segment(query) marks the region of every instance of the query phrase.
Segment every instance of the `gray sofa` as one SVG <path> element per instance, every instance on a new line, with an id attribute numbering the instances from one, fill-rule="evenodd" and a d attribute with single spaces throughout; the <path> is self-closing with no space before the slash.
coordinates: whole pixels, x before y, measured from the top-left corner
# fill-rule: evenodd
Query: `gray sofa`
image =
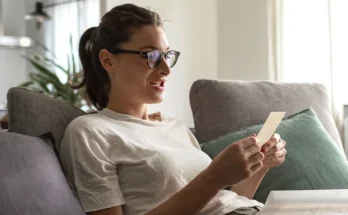
<path id="1" fill-rule="evenodd" d="M 0 193 L 0 214 L 18 215 L 29 214 L 73 214 L 77 215 L 84 213 L 67 181 L 54 151 L 59 148 L 66 127 L 73 119 L 86 113 L 74 107 L 63 102 L 35 92 L 21 88 L 11 88 L 8 93 L 9 127 L 9 132 L 0 132 L 0 185 L 0 190 L 5 191 Z M 324 87 L 319 84 L 306 84 L 259 82 L 224 81 L 208 80 L 199 80 L 193 84 L 190 94 L 190 101 L 195 124 L 195 135 L 200 142 L 205 142 L 227 133 L 249 126 L 262 123 L 271 111 L 286 111 L 289 116 L 311 106 L 316 111 L 320 120 L 337 145 L 342 149 L 341 140 L 331 114 L 329 99 Z M 50 131 L 52 135 L 48 134 L 37 137 Z"/>

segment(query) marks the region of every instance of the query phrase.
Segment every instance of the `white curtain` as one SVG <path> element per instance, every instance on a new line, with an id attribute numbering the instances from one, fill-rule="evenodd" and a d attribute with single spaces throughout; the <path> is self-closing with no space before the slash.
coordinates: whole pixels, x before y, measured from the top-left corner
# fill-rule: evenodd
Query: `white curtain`
<path id="1" fill-rule="evenodd" d="M 348 139 L 347 132 L 343 132 L 342 126 L 343 118 L 343 105 L 348 104 L 348 12 L 348 0 L 329 0 L 330 24 L 330 34 L 331 38 L 330 42 L 331 46 L 331 61 L 332 65 L 331 70 L 331 77 L 332 83 L 331 87 L 332 91 L 332 96 L 334 103 L 333 107 L 335 112 L 336 120 L 340 126 L 343 139 L 345 143 L 346 154 L 348 154 Z"/>
<path id="2" fill-rule="evenodd" d="M 82 34 L 87 28 L 98 25 L 100 20 L 100 5 L 99 0 L 85 0 L 83 1 L 78 1 L 47 8 L 47 13 L 51 16 L 52 20 L 48 23 L 46 23 L 50 25 L 50 30 L 45 32 L 45 40 L 54 53 L 57 63 L 65 67 L 66 68 L 68 64 L 67 59 L 68 54 L 71 54 L 69 41 L 71 35 L 73 42 L 73 52 L 75 59 L 78 65 L 78 45 L 79 39 Z M 62 73 L 57 70 L 57 73 L 62 81 L 66 81 L 67 79 L 66 75 Z M 54 1 L 55 3 L 59 3 L 59 1 Z"/>
<path id="3" fill-rule="evenodd" d="M 283 0 L 282 9 L 282 61 L 282 80 L 288 82 L 316 82 L 323 83 L 330 91 L 330 76 L 331 72 L 330 65 L 330 47 L 327 0 Z"/>
<path id="4" fill-rule="evenodd" d="M 275 3 L 278 5 L 277 19 L 280 21 L 277 27 L 280 51 L 278 54 L 278 81 L 289 82 L 315 82 L 324 84 L 327 89 L 331 99 L 333 114 L 343 140 L 344 140 L 343 129 L 343 105 L 348 103 L 348 83 L 348 14 L 348 0 L 280 0 Z M 348 146 L 348 142 L 343 143 Z"/>

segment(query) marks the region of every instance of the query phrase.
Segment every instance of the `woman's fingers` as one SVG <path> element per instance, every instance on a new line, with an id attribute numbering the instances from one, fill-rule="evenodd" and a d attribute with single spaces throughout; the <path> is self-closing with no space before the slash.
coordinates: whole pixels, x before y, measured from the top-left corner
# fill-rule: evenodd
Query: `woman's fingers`
<path id="1" fill-rule="evenodd" d="M 253 146 L 258 143 L 259 143 L 258 138 L 257 140 L 255 136 L 250 136 L 246 138 L 239 141 L 238 141 L 241 146 L 241 148 L 246 149 L 247 149 L 252 146 Z"/>
<path id="2" fill-rule="evenodd" d="M 257 143 L 255 143 L 255 144 L 246 149 L 245 150 L 245 154 L 246 158 L 250 159 L 248 158 L 250 158 L 259 152 L 260 152 L 261 148 L 259 144 Z"/>
<path id="3" fill-rule="evenodd" d="M 254 166 L 256 164 L 260 162 L 264 159 L 264 157 L 263 153 L 259 152 L 253 155 L 253 156 L 249 158 L 249 164 L 250 166 Z"/>
<path id="4" fill-rule="evenodd" d="M 281 150 L 275 153 L 265 156 L 264 160 L 262 161 L 275 161 L 280 158 L 285 157 L 287 153 L 287 151 L 288 150 L 285 149 Z"/>
<path id="5" fill-rule="evenodd" d="M 287 153 L 287 151 L 284 147 L 283 149 L 277 152 L 276 153 L 276 158 L 282 157 L 286 155 Z"/>
<path id="6" fill-rule="evenodd" d="M 280 151 L 285 148 L 286 144 L 286 142 L 282 140 L 279 142 L 273 147 L 265 153 L 265 156 L 267 156 L 271 154 L 276 153 L 278 151 Z"/>
<path id="7" fill-rule="evenodd" d="M 254 173 L 258 171 L 262 168 L 263 165 L 262 162 L 259 162 L 257 163 L 250 168 L 251 172 Z"/>
<path id="8" fill-rule="evenodd" d="M 280 140 L 280 135 L 276 133 L 275 133 L 267 143 L 266 143 L 262 146 L 262 150 L 263 152 L 267 152 L 276 145 L 277 145 Z"/>

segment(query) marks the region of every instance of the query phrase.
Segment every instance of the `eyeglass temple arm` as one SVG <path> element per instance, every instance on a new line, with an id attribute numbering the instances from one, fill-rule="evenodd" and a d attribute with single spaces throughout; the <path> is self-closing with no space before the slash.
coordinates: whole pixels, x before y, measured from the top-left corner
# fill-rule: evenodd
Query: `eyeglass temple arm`
<path id="1" fill-rule="evenodd" d="M 116 49 L 114 50 L 110 51 L 116 54 L 118 53 L 122 53 L 135 54 L 138 54 L 146 56 L 147 54 L 147 52 L 143 52 L 139 51 L 129 50 Z"/>

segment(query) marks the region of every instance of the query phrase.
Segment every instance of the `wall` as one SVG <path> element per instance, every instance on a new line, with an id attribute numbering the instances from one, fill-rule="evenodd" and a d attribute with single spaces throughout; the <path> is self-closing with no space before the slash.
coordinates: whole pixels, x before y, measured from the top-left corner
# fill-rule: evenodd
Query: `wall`
<path id="1" fill-rule="evenodd" d="M 268 12 L 268 0 L 217 0 L 218 32 L 218 75 L 219 79 L 250 80 L 272 80 L 272 74 L 270 74 L 270 56 L 269 41 Z"/>
<path id="2" fill-rule="evenodd" d="M 36 24 L 37 23 L 33 20 L 26 21 L 24 20 L 26 28 L 26 36 L 31 38 L 43 45 L 50 50 L 52 50 L 53 44 L 53 38 L 52 36 L 48 37 L 45 36 L 45 32 L 53 32 L 52 24 L 51 20 L 47 21 L 42 24 L 41 25 L 40 29 L 37 29 Z M 35 9 L 35 4 L 38 0 L 24 0 L 25 2 L 26 14 L 28 14 L 34 11 Z M 28 53 L 33 52 L 40 54 L 46 54 L 46 52 L 43 47 L 42 47 L 38 45 L 31 48 L 25 51 Z M 29 63 L 26 63 L 26 72 L 27 76 L 28 74 L 37 72 L 37 69 Z M 49 0 L 39 0 L 44 4 L 50 2 Z M 51 15 L 47 9 L 48 8 L 44 8 L 44 11 L 50 15 Z"/>
<path id="3" fill-rule="evenodd" d="M 36 30 L 35 23 L 34 21 L 24 21 L 24 15 L 34 10 L 36 0 L 2 0 L 2 4 L 1 11 L 4 27 L 5 35 L 12 36 L 27 36 L 36 40 L 40 41 L 44 41 L 43 32 L 43 28 L 39 31 Z M 21 56 L 27 54 L 28 50 L 24 49 L 8 49 L 0 48 L 0 64 L 1 68 L 0 75 L 0 104 L 6 103 L 6 95 L 9 88 L 16 86 L 28 80 L 28 75 L 29 71 L 35 71 L 30 64 L 27 63 Z M 39 51 L 41 48 L 36 48 L 31 50 Z"/>
<path id="4" fill-rule="evenodd" d="M 216 8 L 215 0 L 178 0 L 174 1 L 170 0 L 135 0 L 131 1 L 121 0 L 106 0 L 106 11 L 108 11 L 117 5 L 129 2 L 142 6 L 148 6 L 160 14 L 163 20 L 169 20 L 172 22 L 166 22 L 164 26 L 170 46 L 174 49 L 181 51 L 181 55 L 177 64 L 172 70 L 172 72 L 168 79 L 164 102 L 158 105 L 154 105 L 150 107 L 150 111 L 161 111 L 168 115 L 178 118 L 185 124 L 192 126 L 193 122 L 189 101 L 189 91 L 192 84 L 195 80 L 203 78 L 212 79 L 217 79 L 217 47 L 216 43 L 217 39 Z"/>
<path id="5" fill-rule="evenodd" d="M 26 62 L 20 57 L 26 52 L 22 49 L 10 49 L 0 48 L 0 64 L 1 68 L 0 73 L 0 104 L 6 103 L 6 96 L 7 92 L 10 87 L 15 86 L 24 81 L 25 81 L 27 76 L 26 71 Z M 2 5 L 0 13 L 1 13 L 2 19 L 4 26 L 5 35 L 12 36 L 22 36 L 26 34 L 26 29 L 24 19 L 25 9 L 25 5 L 23 4 L 23 0 L 1 0 Z"/>

